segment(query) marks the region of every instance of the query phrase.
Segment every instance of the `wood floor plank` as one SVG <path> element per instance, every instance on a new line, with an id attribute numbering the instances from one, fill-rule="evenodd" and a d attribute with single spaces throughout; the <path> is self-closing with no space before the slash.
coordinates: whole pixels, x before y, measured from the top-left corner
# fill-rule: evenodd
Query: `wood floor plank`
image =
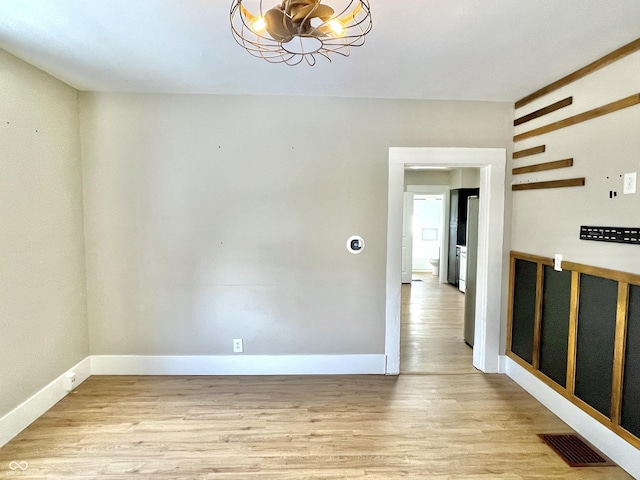
<path id="1" fill-rule="evenodd" d="M 420 369 L 431 374 L 387 376 L 263 376 L 259 377 L 155 376 L 93 376 L 0 450 L 0 478 L 59 479 L 170 479 L 237 480 L 361 479 L 371 480 L 472 478 L 481 479 L 631 479 L 621 468 L 570 468 L 535 434 L 569 432 L 568 427 L 504 375 L 483 375 L 472 369 L 470 348 L 462 342 L 462 294 L 452 287 L 424 281 L 406 288 L 402 332 L 404 370 Z M 27 471 L 10 471 L 11 461 L 28 462 Z M 435 295 L 442 288 L 442 299 Z"/>

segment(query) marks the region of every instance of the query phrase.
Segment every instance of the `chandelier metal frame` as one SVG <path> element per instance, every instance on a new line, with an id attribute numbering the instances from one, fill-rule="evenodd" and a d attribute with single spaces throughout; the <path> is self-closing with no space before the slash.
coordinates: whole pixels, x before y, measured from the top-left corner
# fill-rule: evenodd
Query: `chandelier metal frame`
<path id="1" fill-rule="evenodd" d="M 231 28 L 234 39 L 253 56 L 261 58 L 271 63 L 284 63 L 288 65 L 297 65 L 304 61 L 311 66 L 316 65 L 316 57 L 322 56 L 331 62 L 330 54 L 337 54 L 348 58 L 352 47 L 362 46 L 365 42 L 365 35 L 369 33 L 372 27 L 369 0 L 326 0 L 344 4 L 339 11 L 335 11 L 328 5 L 323 4 L 320 0 L 273 0 L 233 0 L 230 11 Z M 295 8 L 300 12 L 306 6 L 304 11 L 292 17 L 291 10 Z M 285 33 L 270 34 L 275 30 Z M 273 12 L 277 13 L 275 22 Z M 270 28 L 265 28 L 271 21 Z M 253 11 L 246 6 L 254 7 Z M 326 12 L 332 12 L 330 16 Z"/>

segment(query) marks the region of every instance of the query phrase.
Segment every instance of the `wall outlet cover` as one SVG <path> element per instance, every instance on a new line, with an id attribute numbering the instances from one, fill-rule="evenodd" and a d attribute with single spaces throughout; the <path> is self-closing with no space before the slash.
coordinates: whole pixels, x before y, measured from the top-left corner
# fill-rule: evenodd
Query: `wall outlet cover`
<path id="1" fill-rule="evenodd" d="M 236 353 L 242 353 L 243 351 L 243 340 L 241 339 L 233 339 L 233 352 Z"/>
<path id="2" fill-rule="evenodd" d="M 75 372 L 68 372 L 63 379 L 63 385 L 65 389 L 67 392 L 71 392 L 76 386 L 76 376 Z"/>
<path id="3" fill-rule="evenodd" d="M 623 179 L 624 177 L 623 184 L 623 194 L 635 194 L 636 190 L 637 172 L 633 172 L 631 173 L 625 173 Z"/>

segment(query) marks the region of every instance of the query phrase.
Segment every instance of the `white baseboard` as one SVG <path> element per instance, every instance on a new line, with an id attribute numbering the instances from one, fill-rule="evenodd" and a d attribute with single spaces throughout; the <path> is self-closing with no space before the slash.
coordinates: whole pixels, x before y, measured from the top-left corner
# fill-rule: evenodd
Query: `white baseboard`
<path id="1" fill-rule="evenodd" d="M 64 380 L 68 373 L 74 372 L 76 380 L 75 385 L 79 385 L 91 375 L 299 375 L 322 374 L 330 375 L 345 374 L 385 374 L 386 358 L 385 354 L 364 354 L 362 355 L 299 355 L 265 356 L 236 355 L 232 356 L 154 356 L 132 355 L 101 355 L 89 356 L 64 373 L 0 419 L 0 448 L 4 445 L 68 394 L 65 388 Z"/>
<path id="2" fill-rule="evenodd" d="M 508 358 L 506 355 L 500 355 L 499 358 L 498 373 L 502 374 L 506 374 L 506 362 Z"/>
<path id="3" fill-rule="evenodd" d="M 507 356 L 506 361 L 506 374 L 573 429 L 635 478 L 640 478 L 640 451 L 552 389 Z"/>
<path id="4" fill-rule="evenodd" d="M 64 380 L 67 374 L 73 372 L 75 373 L 75 386 L 79 385 L 91 375 L 89 356 L 51 382 L 11 411 L 4 415 L 0 420 L 0 447 L 3 446 L 47 411 L 54 405 L 69 393 L 65 388 Z"/>
<path id="5" fill-rule="evenodd" d="M 96 375 L 298 375 L 321 374 L 385 374 L 386 358 L 384 354 L 364 354 L 360 355 L 232 355 L 210 356 L 155 356 L 133 355 L 91 355 L 91 374 Z"/>
<path id="6" fill-rule="evenodd" d="M 236 355 L 222 356 L 153 356 L 131 355 L 98 355 L 88 357 L 60 376 L 13 410 L 0 418 L 0 448 L 48 410 L 66 395 L 64 379 L 68 373 L 75 372 L 77 386 L 91 375 L 297 375 L 320 374 L 385 374 L 385 354 L 370 355 L 299 355 L 265 356 Z M 567 400 L 508 357 L 504 356 L 500 359 L 500 369 L 576 431 L 633 476 L 640 479 L 640 451 Z"/>

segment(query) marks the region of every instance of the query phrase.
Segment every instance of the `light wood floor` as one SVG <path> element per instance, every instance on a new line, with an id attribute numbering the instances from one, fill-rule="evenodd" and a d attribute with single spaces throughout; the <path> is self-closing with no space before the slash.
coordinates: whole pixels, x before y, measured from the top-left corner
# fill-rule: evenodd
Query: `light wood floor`
<path id="1" fill-rule="evenodd" d="M 463 322 L 465 295 L 452 285 L 439 283 L 438 277 L 428 273 L 414 273 L 413 278 L 419 281 L 402 285 L 401 346 L 401 374 L 458 374 L 479 373 L 472 365 L 472 349 L 465 344 L 463 337 Z"/>
<path id="2" fill-rule="evenodd" d="M 406 314 L 403 320 L 403 370 L 413 374 L 396 377 L 372 376 L 210 377 L 91 377 L 0 451 L 0 478 L 59 479 L 350 479 L 388 480 L 399 479 L 614 479 L 631 478 L 618 468 L 571 469 L 536 437 L 537 433 L 570 431 L 564 424 L 505 376 L 481 374 L 470 368 L 471 350 L 462 343 L 461 320 L 452 314 L 459 311 L 460 295 L 451 287 L 419 281 L 404 289 Z M 27 462 L 28 469 L 11 471 L 10 462 Z M 435 316 L 425 301 L 438 302 L 441 313 Z M 433 288 L 441 289 L 446 294 L 436 301 Z"/>

